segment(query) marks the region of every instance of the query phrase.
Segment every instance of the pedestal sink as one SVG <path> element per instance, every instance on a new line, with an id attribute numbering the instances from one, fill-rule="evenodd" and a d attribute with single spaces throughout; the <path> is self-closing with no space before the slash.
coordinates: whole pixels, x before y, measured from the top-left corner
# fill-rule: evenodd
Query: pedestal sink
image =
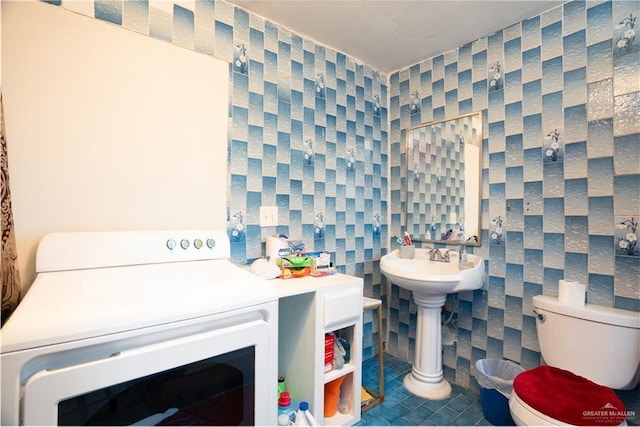
<path id="1" fill-rule="evenodd" d="M 414 257 L 410 259 L 400 258 L 400 253 L 397 249 L 381 258 L 380 267 L 382 272 L 393 284 L 412 291 L 413 298 L 417 306 L 417 322 L 415 358 L 411 373 L 406 375 L 403 382 L 404 387 L 412 393 L 423 398 L 434 400 L 446 399 L 451 393 L 451 385 L 444 379 L 442 367 L 442 340 L 441 309 L 445 302 L 447 294 L 482 288 L 484 273 L 484 262 L 481 257 L 474 255 L 467 255 L 467 262 L 459 264 L 456 256 L 450 262 L 430 261 L 428 248 L 416 248 Z"/>

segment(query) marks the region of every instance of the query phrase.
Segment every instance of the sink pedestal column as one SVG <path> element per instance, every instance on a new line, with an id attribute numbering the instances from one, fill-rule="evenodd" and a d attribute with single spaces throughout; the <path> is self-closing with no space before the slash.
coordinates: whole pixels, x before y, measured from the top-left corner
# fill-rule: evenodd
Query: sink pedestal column
<path id="1" fill-rule="evenodd" d="M 413 394 L 426 399 L 435 400 L 445 399 L 451 395 L 451 385 L 444 379 L 442 367 L 442 341 L 441 308 L 445 303 L 446 295 L 423 295 L 413 290 L 413 297 L 417 307 L 417 327 L 415 349 L 415 358 L 411 373 L 406 375 L 403 382 L 404 387 Z"/>

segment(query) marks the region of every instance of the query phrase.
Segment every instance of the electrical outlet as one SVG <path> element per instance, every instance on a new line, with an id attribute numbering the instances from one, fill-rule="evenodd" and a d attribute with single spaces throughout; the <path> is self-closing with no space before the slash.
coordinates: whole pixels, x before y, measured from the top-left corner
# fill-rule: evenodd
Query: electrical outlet
<path id="1" fill-rule="evenodd" d="M 277 206 L 260 206 L 260 227 L 277 226 L 278 224 L 278 210 Z"/>

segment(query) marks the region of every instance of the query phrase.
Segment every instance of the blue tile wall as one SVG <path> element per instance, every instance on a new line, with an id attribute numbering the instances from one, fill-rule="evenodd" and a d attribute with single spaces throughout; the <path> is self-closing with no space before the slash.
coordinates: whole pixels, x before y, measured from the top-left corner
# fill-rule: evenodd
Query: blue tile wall
<path id="1" fill-rule="evenodd" d="M 636 237 L 640 206 L 640 42 L 634 20 L 640 13 L 636 1 L 573 1 L 497 32 L 388 75 L 350 57 L 221 0 L 196 0 L 191 6 L 141 0 L 122 2 L 94 0 L 93 17 L 230 63 L 228 227 L 234 262 L 245 263 L 263 255 L 262 238 L 277 231 L 305 241 L 310 248 L 330 251 L 339 270 L 365 278 L 365 295 L 382 298 L 386 311 L 389 352 L 411 361 L 415 344 L 416 312 L 409 293 L 386 282 L 377 263 L 387 249 L 390 235 L 401 232 L 406 169 L 405 133 L 410 126 L 480 110 L 484 119 L 481 247 L 473 249 L 487 260 L 487 289 L 459 295 L 457 316 L 458 342 L 444 349 L 445 377 L 473 389 L 474 362 L 482 357 L 510 358 L 529 368 L 541 363 L 530 298 L 538 294 L 557 295 L 557 280 L 572 276 L 588 282 L 588 300 L 593 303 L 640 311 L 640 255 Z M 279 227 L 259 228 L 259 206 L 278 205 Z M 375 355 L 375 333 L 370 316 L 365 316 L 365 355 Z M 66 7 L 60 0 L 43 0 L 51 5 Z"/>
<path id="2" fill-rule="evenodd" d="M 94 0 L 94 13 L 92 17 L 229 62 L 230 92 L 228 146 L 228 231 L 232 244 L 232 261 L 239 263 L 250 262 L 264 255 L 264 238 L 277 232 L 305 242 L 308 249 L 329 251 L 339 271 L 365 278 L 365 295 L 385 299 L 386 288 L 382 288 L 378 262 L 387 247 L 388 137 L 387 76 L 375 69 L 341 53 L 295 34 L 277 24 L 220 0 L 198 0 L 189 8 L 184 3 L 141 1 L 118 2 L 103 0 Z M 278 227 L 259 227 L 259 210 L 262 205 L 279 207 Z M 378 331 L 367 325 L 370 336 L 365 337 L 365 354 L 375 354 Z M 61 2 L 49 1 L 48 3 L 64 7 Z"/>
<path id="3" fill-rule="evenodd" d="M 477 387 L 476 381 L 468 381 L 477 359 L 487 357 L 508 358 L 531 368 L 541 363 L 531 299 L 536 294 L 558 295 L 558 281 L 566 276 L 588 284 L 588 302 L 640 312 L 640 252 L 636 242 L 640 203 L 640 46 L 632 20 L 640 13 L 637 2 L 595 2 L 573 1 L 478 40 L 389 75 L 391 195 L 405 187 L 405 131 L 411 125 L 461 113 L 460 109 L 485 112 L 482 201 L 482 246 L 473 250 L 487 260 L 487 289 L 459 294 L 457 322 L 458 342 L 444 351 L 445 377 L 464 386 Z M 390 287 L 389 352 L 411 361 L 415 337 L 415 305 L 401 303 L 409 296 Z M 390 234 L 400 233 L 403 225 L 398 204 L 391 203 Z M 411 88 L 419 88 L 420 100 L 410 97 Z M 417 102 L 422 108 L 411 113 L 410 106 Z M 471 365 L 471 372 L 457 368 Z M 408 330 L 409 339 L 399 339 Z"/>

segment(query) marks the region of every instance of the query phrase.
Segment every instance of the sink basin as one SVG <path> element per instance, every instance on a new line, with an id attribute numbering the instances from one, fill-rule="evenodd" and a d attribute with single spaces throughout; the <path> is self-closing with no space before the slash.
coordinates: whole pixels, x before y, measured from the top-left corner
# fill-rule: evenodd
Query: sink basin
<path id="1" fill-rule="evenodd" d="M 459 264 L 456 256 L 452 256 L 451 262 L 429 261 L 429 249 L 423 248 L 416 248 L 414 258 L 410 259 L 400 258 L 398 248 L 381 258 L 380 267 L 382 272 L 392 283 L 405 289 L 425 295 L 439 295 L 477 289 L 482 288 L 484 272 L 484 262 L 481 256 L 467 254 L 467 263 Z"/>
<path id="2" fill-rule="evenodd" d="M 448 262 L 430 261 L 429 249 L 416 247 L 413 259 L 400 258 L 400 251 L 397 249 L 381 258 L 380 267 L 383 274 L 394 284 L 411 291 L 417 307 L 417 317 L 415 355 L 411 372 L 404 377 L 403 385 L 409 392 L 426 399 L 438 400 L 448 398 L 451 393 L 451 386 L 444 377 L 442 368 L 441 309 L 447 299 L 447 294 L 482 288 L 484 273 L 484 261 L 480 256 L 467 254 L 467 261 L 459 264 L 457 254 Z"/>

